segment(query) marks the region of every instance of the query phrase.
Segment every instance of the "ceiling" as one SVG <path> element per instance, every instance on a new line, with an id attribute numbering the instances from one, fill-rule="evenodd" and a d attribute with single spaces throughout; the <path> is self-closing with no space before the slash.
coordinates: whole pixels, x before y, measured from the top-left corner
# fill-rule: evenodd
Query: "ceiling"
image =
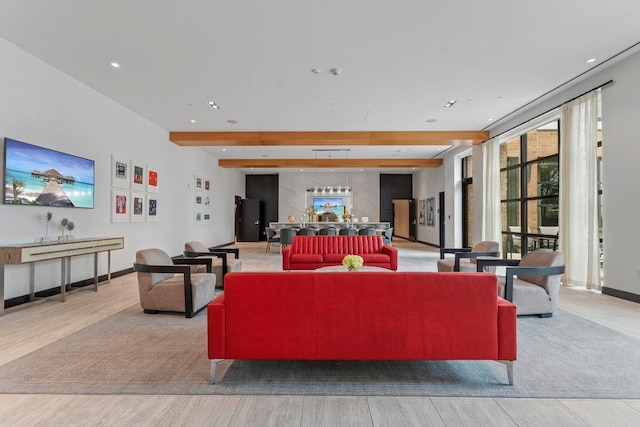
<path id="1" fill-rule="evenodd" d="M 640 41 L 640 2 L 635 0 L 538 0 L 524 3 L 511 0 L 459 1 L 407 0 L 400 2 L 377 0 L 282 0 L 278 1 L 146 0 L 3 0 L 0 4 L 0 36 L 169 131 L 260 132 L 325 131 L 470 131 L 489 128 L 503 117 L 599 65 Z M 330 148 L 312 145 L 307 147 L 219 146 L 203 148 L 220 159 L 315 158 L 314 148 Z M 436 158 L 451 145 L 405 145 L 397 142 L 388 146 L 352 146 L 348 158 Z M 450 109 L 443 106 L 450 100 L 458 101 Z M 221 108 L 213 110 L 207 102 L 213 101 Z M 331 72 L 332 67 L 341 69 L 337 76 Z M 271 171 L 245 169 L 249 173 Z M 118 61 L 120 68 L 109 66 Z"/>

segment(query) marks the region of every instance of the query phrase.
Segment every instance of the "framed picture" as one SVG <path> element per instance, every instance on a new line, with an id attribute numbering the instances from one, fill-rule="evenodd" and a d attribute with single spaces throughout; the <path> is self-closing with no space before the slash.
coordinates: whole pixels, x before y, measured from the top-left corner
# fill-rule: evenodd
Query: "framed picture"
<path id="1" fill-rule="evenodd" d="M 435 227 L 435 198 L 428 198 L 427 201 L 427 226 Z"/>
<path id="2" fill-rule="evenodd" d="M 158 172 L 156 168 L 150 165 L 147 165 L 147 191 L 157 193 L 158 191 Z"/>
<path id="3" fill-rule="evenodd" d="M 128 189 L 130 186 L 130 160 L 125 160 L 113 154 L 111 156 L 111 186 L 117 188 L 124 188 Z"/>
<path id="4" fill-rule="evenodd" d="M 210 196 L 205 194 L 203 197 L 203 208 L 206 209 L 211 209 Z"/>
<path id="5" fill-rule="evenodd" d="M 422 199 L 424 200 L 419 200 L 419 210 L 418 214 L 419 218 L 419 224 L 424 225 L 426 222 L 426 200 Z"/>
<path id="6" fill-rule="evenodd" d="M 128 191 L 121 191 L 113 188 L 111 195 L 111 221 L 114 223 L 125 222 L 129 222 L 130 200 L 130 195 Z"/>
<path id="7" fill-rule="evenodd" d="M 154 194 L 147 194 L 146 213 L 146 222 L 151 223 L 158 222 L 158 196 Z"/>
<path id="8" fill-rule="evenodd" d="M 203 179 L 201 176 L 195 175 L 194 176 L 194 192 L 199 193 L 201 193 L 203 190 Z"/>
<path id="9" fill-rule="evenodd" d="M 204 211 L 203 214 L 203 224 L 210 224 L 211 222 L 211 212 L 209 211 Z"/>
<path id="10" fill-rule="evenodd" d="M 195 225 L 202 224 L 203 222 L 203 212 L 200 210 L 195 209 L 194 212 L 194 223 Z"/>
<path id="11" fill-rule="evenodd" d="M 144 164 L 131 160 L 131 189 L 133 190 L 145 192 L 146 190 L 146 168 Z"/>
<path id="12" fill-rule="evenodd" d="M 145 222 L 146 201 L 146 197 L 144 193 L 132 192 L 131 197 L 131 214 L 130 218 L 131 222 Z"/>
<path id="13" fill-rule="evenodd" d="M 204 189 L 205 191 L 209 191 L 210 189 L 210 180 L 208 179 L 204 179 Z"/>
<path id="14" fill-rule="evenodd" d="M 201 194 L 197 193 L 194 196 L 194 208 L 198 209 L 202 209 L 203 205 L 203 197 L 205 197 Z"/>

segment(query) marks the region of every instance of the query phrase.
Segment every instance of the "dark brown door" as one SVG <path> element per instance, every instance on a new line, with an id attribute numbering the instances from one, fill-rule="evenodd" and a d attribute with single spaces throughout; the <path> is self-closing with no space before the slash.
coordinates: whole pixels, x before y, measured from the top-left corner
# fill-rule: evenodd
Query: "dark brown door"
<path id="1" fill-rule="evenodd" d="M 417 217 L 416 212 L 417 208 L 416 206 L 415 199 L 411 199 L 407 202 L 409 202 L 409 240 L 415 242 L 417 239 Z"/>
<path id="2" fill-rule="evenodd" d="M 256 199 L 241 199 L 239 202 L 239 230 L 238 241 L 247 242 L 256 242 L 260 240 L 260 200 Z"/>

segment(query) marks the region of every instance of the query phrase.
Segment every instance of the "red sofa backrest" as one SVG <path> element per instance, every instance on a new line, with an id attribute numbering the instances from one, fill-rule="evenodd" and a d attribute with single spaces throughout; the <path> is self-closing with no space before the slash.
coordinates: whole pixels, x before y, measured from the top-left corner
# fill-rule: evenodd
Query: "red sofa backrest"
<path id="1" fill-rule="evenodd" d="M 291 247 L 291 253 L 320 254 L 358 254 L 375 253 L 380 252 L 383 245 L 383 241 L 381 236 L 366 236 L 362 235 L 352 236 L 308 236 L 303 235 L 294 237 Z"/>

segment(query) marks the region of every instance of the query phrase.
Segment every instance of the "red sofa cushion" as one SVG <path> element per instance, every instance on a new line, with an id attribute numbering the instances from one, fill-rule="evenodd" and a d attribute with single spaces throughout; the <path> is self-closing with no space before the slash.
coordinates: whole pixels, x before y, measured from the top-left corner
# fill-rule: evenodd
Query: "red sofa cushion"
<path id="1" fill-rule="evenodd" d="M 291 262 L 298 263 L 323 263 L 323 258 L 322 254 L 306 253 L 295 253 L 291 255 Z"/>
<path id="2" fill-rule="evenodd" d="M 360 255 L 363 259 L 365 265 L 371 264 L 382 263 L 390 263 L 390 259 L 389 255 L 381 253 L 363 253 L 365 254 L 360 254 Z"/>

